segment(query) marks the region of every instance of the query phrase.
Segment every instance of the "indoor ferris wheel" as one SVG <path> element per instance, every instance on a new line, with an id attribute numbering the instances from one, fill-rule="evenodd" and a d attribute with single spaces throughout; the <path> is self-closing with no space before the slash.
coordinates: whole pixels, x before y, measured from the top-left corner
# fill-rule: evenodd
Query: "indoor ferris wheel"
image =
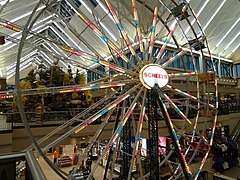
<path id="1" fill-rule="evenodd" d="M 141 0 L 124 1 L 132 10 L 128 12 L 121 12 L 122 8 L 116 8 L 117 0 L 95 1 L 105 7 L 106 12 L 105 16 L 109 16 L 118 31 L 120 38 L 116 41 L 104 30 L 102 21 L 98 19 L 92 10 L 86 8 L 89 12 L 83 13 L 73 1 L 68 0 L 64 1 L 78 19 L 78 24 L 72 24 L 59 12 L 54 8 L 59 1 L 47 1 L 41 0 L 34 9 L 25 27 L 21 27 L 13 23 L 1 21 L 1 25 L 17 32 L 23 32 L 19 47 L 16 75 L 17 98 L 22 120 L 35 147 L 39 153 L 59 176 L 64 179 L 72 179 L 80 161 L 72 173 L 68 175 L 49 161 L 43 153 L 72 134 L 91 127 L 92 123 L 100 118 L 102 122 L 86 148 L 86 156 L 108 123 L 109 119 L 114 119 L 115 122 L 111 136 L 105 148 L 94 164 L 87 179 L 91 179 L 103 159 L 107 161 L 102 176 L 104 180 L 107 176 L 108 170 L 112 168 L 110 164 L 115 162 L 118 154 L 116 148 L 122 142 L 122 153 L 123 162 L 121 172 L 121 179 L 133 179 L 132 171 L 136 164 L 141 164 L 139 158 L 141 151 L 141 138 L 144 130 L 148 133 L 148 146 L 147 155 L 149 162 L 149 167 L 146 173 L 140 173 L 139 179 L 160 179 L 161 169 L 167 167 L 170 174 L 169 179 L 178 179 L 183 176 L 187 179 L 197 179 L 203 167 L 212 146 L 217 118 L 218 101 L 217 82 L 215 75 L 215 66 L 212 60 L 210 64 L 205 61 L 204 56 L 211 56 L 206 37 L 196 16 L 188 0 L 157 0 L 149 2 Z M 102 72 L 81 64 L 82 68 L 101 75 L 99 79 L 80 86 L 73 86 L 32 90 L 21 91 L 19 87 L 19 67 L 22 51 L 25 46 L 35 48 L 61 61 L 73 60 L 76 56 L 80 57 L 80 61 L 84 61 L 94 63 L 95 67 L 103 66 L 106 71 Z M 55 93 L 91 90 L 98 90 L 105 89 L 106 95 L 79 114 L 38 141 L 34 139 L 26 119 L 22 106 L 21 94 L 55 92 Z M 91 53 L 82 50 L 38 34 L 32 28 L 44 12 L 52 12 L 55 18 L 66 25 L 66 29 L 74 35 L 84 44 L 91 49 Z M 55 45 L 63 51 L 70 54 L 69 57 L 62 57 L 41 47 L 36 47 L 28 40 L 28 36 L 34 36 Z M 109 56 L 104 59 L 92 45 L 82 41 L 81 35 L 86 29 L 96 41 L 101 41 L 103 47 L 109 49 Z M 64 128 L 69 127 L 76 120 L 80 122 L 77 126 L 73 126 L 64 134 L 41 149 L 39 145 Z M 205 152 L 197 169 L 192 168 L 191 164 L 199 151 Z M 159 138 L 161 134 L 168 134 L 171 147 L 159 145 Z M 151 14 L 152 19 L 141 21 L 146 14 Z M 207 135 L 203 128 L 211 126 L 210 134 Z M 76 29 L 77 25 L 85 27 L 80 33 Z M 174 64 L 181 64 L 182 68 L 176 70 Z M 46 7 L 37 13 L 37 10 L 42 4 Z M 134 26 L 134 32 L 130 32 L 128 26 Z M 167 128 L 168 132 L 161 132 L 163 127 Z M 132 25 L 126 22 L 126 18 L 129 18 Z M 192 36 L 188 37 L 186 32 L 191 32 Z M 171 159 L 174 154 L 177 160 Z M 134 137 L 134 142 L 131 142 L 131 137 Z M 179 142 L 183 140 L 184 146 Z M 163 158 L 158 158 L 161 153 Z"/>

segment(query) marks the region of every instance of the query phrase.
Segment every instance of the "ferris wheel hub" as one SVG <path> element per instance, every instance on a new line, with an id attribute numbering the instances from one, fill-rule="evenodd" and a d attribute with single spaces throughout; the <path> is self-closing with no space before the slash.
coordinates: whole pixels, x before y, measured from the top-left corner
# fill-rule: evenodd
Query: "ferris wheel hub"
<path id="1" fill-rule="evenodd" d="M 160 89 L 161 88 L 167 85 L 169 80 L 168 74 L 167 73 L 160 65 L 154 64 L 147 64 L 149 65 L 145 65 L 140 71 L 140 72 L 139 76 L 140 80 L 145 87 L 149 89 L 153 88 L 156 83 Z"/>

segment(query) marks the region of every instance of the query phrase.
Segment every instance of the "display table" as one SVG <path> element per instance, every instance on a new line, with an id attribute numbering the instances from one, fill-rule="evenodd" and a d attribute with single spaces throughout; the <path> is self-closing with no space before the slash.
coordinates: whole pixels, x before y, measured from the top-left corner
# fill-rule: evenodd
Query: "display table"
<path id="1" fill-rule="evenodd" d="M 63 156 L 63 157 L 58 159 L 58 166 L 61 167 L 71 166 L 72 164 L 72 158 L 71 160 L 70 156 Z"/>

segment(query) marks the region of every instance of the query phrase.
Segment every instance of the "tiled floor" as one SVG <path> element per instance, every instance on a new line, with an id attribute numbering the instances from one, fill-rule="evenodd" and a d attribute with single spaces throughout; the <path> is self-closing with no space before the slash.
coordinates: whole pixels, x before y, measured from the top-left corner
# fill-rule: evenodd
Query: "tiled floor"
<path id="1" fill-rule="evenodd" d="M 61 178 L 52 170 L 51 169 L 41 157 L 39 160 L 39 163 L 44 173 L 48 180 L 61 180 Z M 228 170 L 226 170 L 221 174 L 228 176 L 232 178 L 237 179 L 237 177 L 240 177 L 240 166 L 232 168 Z M 100 180 L 102 176 L 103 172 L 103 167 L 99 166 L 94 174 L 94 176 L 95 180 Z M 210 157 L 207 161 L 205 167 L 204 165 L 204 169 L 208 170 L 209 172 L 208 179 L 211 180 L 212 180 L 212 176 L 210 172 L 214 173 L 214 171 L 209 167 L 211 166 Z M 72 169 L 72 166 L 68 167 L 66 167 L 60 168 L 67 173 Z M 197 164 L 194 164 L 190 166 L 193 168 L 195 168 L 192 166 L 197 166 Z M 114 174 L 115 177 L 118 175 Z M 110 174 L 109 172 L 108 174 Z"/>
<path id="2" fill-rule="evenodd" d="M 240 166 L 236 166 L 232 168 L 223 172 L 222 174 L 236 179 L 239 178 L 240 180 Z"/>
<path id="3" fill-rule="evenodd" d="M 47 179 L 48 180 L 61 180 L 61 179 L 48 165 L 42 158 L 38 158 L 40 159 L 38 161 Z M 98 167 L 95 172 L 94 175 L 93 174 L 95 180 L 99 180 L 102 179 L 103 169 L 104 171 L 103 167 L 99 166 Z M 68 166 L 70 167 L 65 167 L 61 168 L 64 172 L 69 173 L 69 172 L 72 168 L 74 166 Z M 113 177 L 117 177 L 117 176 L 114 172 Z M 53 160 L 49 155 L 49 157 L 53 162 Z M 94 163 L 94 161 L 92 166 L 93 168 Z M 108 174 L 110 174 L 109 172 Z"/>

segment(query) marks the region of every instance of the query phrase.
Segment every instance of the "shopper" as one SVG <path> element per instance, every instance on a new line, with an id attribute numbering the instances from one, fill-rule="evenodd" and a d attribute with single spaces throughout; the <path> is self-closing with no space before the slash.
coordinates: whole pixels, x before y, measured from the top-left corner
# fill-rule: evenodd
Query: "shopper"
<path id="1" fill-rule="evenodd" d="M 89 156 L 87 160 L 86 161 L 86 166 L 88 170 L 91 170 L 92 160 L 90 156 Z"/>
<path id="2" fill-rule="evenodd" d="M 54 154 L 54 164 L 58 163 L 57 162 L 58 157 L 58 153 L 55 149 Z"/>
<path id="3" fill-rule="evenodd" d="M 73 165 L 77 165 L 78 161 L 78 156 L 75 152 L 72 157 Z"/>

